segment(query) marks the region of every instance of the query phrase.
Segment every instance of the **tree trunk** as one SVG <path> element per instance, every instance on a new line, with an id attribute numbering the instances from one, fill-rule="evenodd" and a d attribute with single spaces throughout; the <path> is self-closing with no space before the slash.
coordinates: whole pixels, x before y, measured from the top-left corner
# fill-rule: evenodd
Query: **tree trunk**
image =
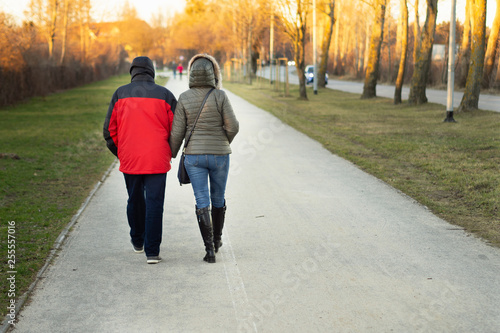
<path id="1" fill-rule="evenodd" d="M 90 0 L 85 0 L 86 7 L 85 8 L 85 30 L 86 34 L 85 45 L 85 53 L 86 55 L 90 53 L 90 49 L 92 40 L 91 41 L 90 34 L 90 27 L 91 17 L 90 13 L 91 9 L 91 4 Z"/>
<path id="2" fill-rule="evenodd" d="M 496 87 L 499 81 L 500 83 L 500 61 L 498 61 L 496 75 L 495 81 L 495 85 Z"/>
<path id="3" fill-rule="evenodd" d="M 47 35 L 49 51 L 49 58 L 52 59 L 53 55 L 53 51 L 56 33 L 56 25 L 58 10 L 58 4 L 59 4 L 58 0 L 53 0 L 50 2 L 49 9 L 49 20 L 47 28 Z"/>
<path id="4" fill-rule="evenodd" d="M 394 104 L 402 104 L 402 89 L 404 81 L 408 49 L 408 11 L 407 0 L 400 0 L 400 6 L 402 14 L 402 20 L 401 43 L 401 54 L 398 73 L 396 84 L 394 99 Z"/>
<path id="5" fill-rule="evenodd" d="M 86 37 L 85 28 L 85 21 L 84 8 L 84 4 L 82 0 L 78 1 L 78 19 L 80 35 L 80 60 L 83 64 L 84 63 L 86 58 L 85 49 L 85 35 Z"/>
<path id="6" fill-rule="evenodd" d="M 395 81 L 397 77 L 402 53 L 402 44 L 403 22 L 403 10 L 401 10 L 399 14 L 398 22 L 396 32 L 395 54 L 394 70 L 395 72 L 396 77 L 391 77 L 391 81 Z"/>
<path id="7" fill-rule="evenodd" d="M 334 47 L 333 68 L 334 74 L 337 74 L 338 72 L 337 70 L 338 66 L 340 50 L 339 44 L 340 45 L 339 41 L 340 37 L 340 22 L 342 18 L 338 17 L 335 23 L 335 30 Z M 342 3 L 338 3 L 337 11 L 339 11 L 341 8 Z"/>
<path id="8" fill-rule="evenodd" d="M 441 83 L 445 85 L 447 84 L 448 78 L 448 71 L 450 54 L 449 53 L 449 47 L 447 47 L 446 49 L 445 47 L 445 52 L 442 69 L 441 78 Z M 447 37 L 445 45 L 449 45 L 450 39 L 450 32 Z"/>
<path id="9" fill-rule="evenodd" d="M 413 27 L 414 33 L 414 38 L 413 59 L 413 63 L 415 67 L 417 60 L 417 55 L 419 47 L 420 35 L 420 26 L 419 9 L 418 11 L 419 5 L 419 0 L 415 0 L 415 18 Z"/>
<path id="10" fill-rule="evenodd" d="M 471 47 L 470 43 L 471 23 L 471 4 L 473 0 L 467 0 L 466 2 L 464 28 L 460 50 L 459 57 L 457 60 L 457 67 L 456 80 L 458 87 L 464 87 L 466 83 L 467 75 L 469 66 L 470 58 L 470 51 Z"/>
<path id="11" fill-rule="evenodd" d="M 431 63 L 432 51 L 436 26 L 437 12 L 438 8 L 437 7 L 438 0 L 427 0 L 427 9 L 426 20 L 422 31 L 417 54 L 415 66 L 410 88 L 409 103 L 412 104 L 422 104 L 427 102 L 426 91 L 426 86 Z"/>
<path id="12" fill-rule="evenodd" d="M 387 43 L 388 65 L 388 77 L 387 81 L 392 82 L 392 62 L 391 41 L 391 15 L 388 15 L 387 24 Z M 386 9 L 388 13 L 391 13 L 391 2 L 389 1 L 387 5 L 387 9 Z"/>
<path id="13" fill-rule="evenodd" d="M 370 45 L 370 27 L 369 20 L 366 20 L 365 23 L 365 29 L 366 27 L 365 34 L 364 48 L 363 65 L 363 72 L 366 73 L 367 66 L 369 57 Z"/>
<path id="14" fill-rule="evenodd" d="M 349 38 L 350 38 L 349 30 L 345 26 L 342 32 L 341 42 L 340 59 L 340 75 L 345 75 L 346 71 L 346 59 L 348 51 Z"/>
<path id="15" fill-rule="evenodd" d="M 329 0 L 327 5 L 328 9 L 327 16 L 328 14 L 328 20 L 324 27 L 323 41 L 321 47 L 321 54 L 319 63 L 318 74 L 317 82 L 319 87 L 325 87 L 325 77 L 327 70 L 329 50 L 330 48 L 333 31 L 333 26 L 335 22 L 334 14 L 335 8 L 335 0 Z"/>
<path id="16" fill-rule="evenodd" d="M 483 82 L 482 84 L 483 88 L 488 89 L 490 86 L 496 57 L 497 53 L 497 46 L 500 33 L 500 0 L 496 0 L 497 5 L 496 12 L 495 16 L 488 41 L 486 54 L 484 63 L 483 78 Z"/>
<path id="17" fill-rule="evenodd" d="M 281 16 L 287 19 L 283 20 L 285 27 L 285 32 L 290 38 L 293 44 L 294 52 L 294 59 L 296 63 L 297 73 L 299 80 L 299 99 L 308 100 L 306 88 L 305 67 L 305 42 L 307 27 L 307 18 L 309 10 L 309 3 L 304 0 L 295 0 L 297 1 L 285 2 L 281 2 L 279 5 L 282 11 Z"/>
<path id="18" fill-rule="evenodd" d="M 80 35 L 80 62 L 85 63 L 90 45 L 89 37 L 90 27 L 89 28 L 91 17 L 90 19 L 90 15 L 91 5 L 90 0 L 79 0 L 74 4 L 77 8 L 76 13 L 77 11 L 77 18 L 79 27 Z"/>
<path id="19" fill-rule="evenodd" d="M 306 28 L 305 24 L 296 28 L 297 34 L 297 38 L 294 42 L 294 46 L 295 60 L 297 67 L 299 79 L 299 98 L 304 100 L 308 100 L 306 88 L 305 67 L 306 67 L 305 62 L 305 36 Z"/>
<path id="20" fill-rule="evenodd" d="M 457 112 L 477 110 L 478 106 L 484 64 L 486 37 L 485 39 L 486 29 L 486 0 L 474 0 L 474 4 L 472 14 L 474 17 L 474 23 L 473 25 L 471 59 L 467 79 L 466 86 L 463 97 Z"/>
<path id="21" fill-rule="evenodd" d="M 355 44 L 354 46 L 355 50 L 355 77 L 357 77 L 359 76 L 361 60 L 360 53 L 361 55 L 361 50 L 359 38 L 359 27 L 360 26 L 356 25 Z"/>
<path id="22" fill-rule="evenodd" d="M 62 48 L 61 53 L 60 62 L 61 66 L 63 64 L 66 52 L 67 36 L 68 25 L 69 15 L 69 0 L 63 0 L 64 2 L 63 24 L 62 39 Z"/>
<path id="23" fill-rule="evenodd" d="M 360 98 L 365 99 L 376 97 L 376 85 L 379 74 L 380 56 L 381 47 L 383 39 L 383 32 L 386 7 L 386 0 L 377 0 L 375 11 L 375 16 L 372 30 L 372 34 L 370 44 L 369 58 L 368 60 L 362 97 Z"/>

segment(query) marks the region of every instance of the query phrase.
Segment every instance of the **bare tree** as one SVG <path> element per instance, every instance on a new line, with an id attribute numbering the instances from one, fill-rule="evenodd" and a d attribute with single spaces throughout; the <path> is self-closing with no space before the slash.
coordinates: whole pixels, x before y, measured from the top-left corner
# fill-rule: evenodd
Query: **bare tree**
<path id="1" fill-rule="evenodd" d="M 401 18 L 401 49 L 399 66 L 398 75 L 396 81 L 396 85 L 394 99 L 394 104 L 402 104 L 402 90 L 404 79 L 406 66 L 408 46 L 408 11 L 407 0 L 400 0 Z"/>
<path id="2" fill-rule="evenodd" d="M 387 0 L 375 0 L 373 5 L 375 13 L 370 44 L 369 58 L 367 65 L 363 90 L 362 99 L 372 98 L 376 97 L 376 86 L 379 74 L 380 57 L 381 47 L 383 39 L 384 22 L 385 20 L 386 4 Z"/>
<path id="3" fill-rule="evenodd" d="M 413 59 L 413 63 L 415 67 L 417 57 L 417 53 L 419 45 L 420 37 L 420 32 L 421 34 L 420 27 L 419 6 L 419 0 L 415 0 L 414 3 L 414 23 L 413 28 L 414 34 L 414 38 Z"/>
<path id="4" fill-rule="evenodd" d="M 466 2 L 464 27 L 463 32 L 462 40 L 459 55 L 457 61 L 457 69 L 456 73 L 457 83 L 459 87 L 464 87 L 466 82 L 470 59 L 471 45 L 471 5 L 473 0 L 467 0 Z"/>
<path id="5" fill-rule="evenodd" d="M 52 59 L 55 39 L 56 35 L 56 24 L 59 4 L 59 0 L 31 0 L 29 7 L 29 13 L 32 19 L 41 31 L 47 41 L 48 46 L 49 58 Z"/>
<path id="6" fill-rule="evenodd" d="M 495 60 L 497 55 L 497 51 L 498 41 L 500 33 L 500 0 L 496 0 L 497 5 L 495 17 L 493 23 L 488 41 L 487 47 L 484 64 L 483 77 L 483 82 L 482 84 L 483 88 L 489 88 L 491 83 L 491 78 L 494 67 Z"/>
<path id="7" fill-rule="evenodd" d="M 139 19 L 139 15 L 134 5 L 130 4 L 131 3 L 127 0 L 122 4 L 120 9 L 119 10 L 119 20 L 122 21 L 131 21 L 137 19 Z"/>
<path id="8" fill-rule="evenodd" d="M 318 86 L 325 87 L 325 77 L 327 70 L 329 52 L 333 31 L 333 26 L 335 23 L 335 0 L 327 0 L 319 6 L 324 8 L 323 12 L 326 15 L 327 19 L 324 25 L 323 38 L 321 45 L 321 51 L 318 72 Z"/>
<path id="9" fill-rule="evenodd" d="M 427 102 L 426 91 L 426 86 L 431 63 L 432 51 L 436 26 L 437 14 L 438 7 L 437 9 L 438 0 L 427 0 L 427 9 L 426 20 L 423 28 L 418 46 L 418 49 L 413 76 L 411 82 L 409 100 L 410 104 L 422 104 Z"/>
<path id="10" fill-rule="evenodd" d="M 337 72 L 339 61 L 340 47 L 339 49 L 340 42 L 339 44 L 340 34 L 340 27 L 342 19 L 342 15 L 336 19 L 335 26 L 334 43 L 333 50 L 334 48 L 333 63 L 333 68 L 334 72 Z M 342 11 L 343 4 L 342 0 L 338 0 L 336 4 L 337 8 L 337 12 Z"/>
<path id="11" fill-rule="evenodd" d="M 69 18 L 70 0 L 62 0 L 63 2 L 63 16 L 62 37 L 62 46 L 60 60 L 60 64 L 63 64 L 66 53 L 67 38 L 68 26 Z"/>
<path id="12" fill-rule="evenodd" d="M 25 60 L 23 58 L 23 52 L 29 45 L 22 33 L 22 30 L 17 27 L 13 16 L 0 11 L 0 69 L 18 70 L 25 64 Z M 2 82 L 6 81 L 0 78 Z"/>
<path id="13" fill-rule="evenodd" d="M 58 12 L 59 2 L 58 0 L 49 0 L 48 5 L 48 20 L 46 28 L 46 34 L 49 44 L 49 57 L 52 58 L 53 54 L 54 43 L 56 34 L 56 24 Z"/>
<path id="14" fill-rule="evenodd" d="M 485 39 L 486 29 L 486 0 L 473 0 L 473 9 L 471 15 L 473 19 L 472 41 L 471 58 L 466 85 L 463 97 L 457 112 L 470 111 L 478 109 L 479 98 L 484 64 L 486 37 Z"/>
<path id="15" fill-rule="evenodd" d="M 90 0 L 77 0 L 76 7 L 76 13 L 79 27 L 80 37 L 80 60 L 83 64 L 87 58 L 87 50 L 89 43 L 89 35 L 90 31 L 89 27 L 90 21 L 90 11 L 91 7 Z"/>
<path id="16" fill-rule="evenodd" d="M 370 45 L 370 35 L 371 37 L 370 30 L 371 26 L 370 25 L 369 20 L 365 20 L 365 37 L 364 46 L 363 65 L 363 72 L 366 71 L 367 66 L 369 57 Z"/>
<path id="17" fill-rule="evenodd" d="M 496 75 L 495 82 L 495 86 L 497 86 L 500 81 L 500 61 L 498 61 Z"/>
<path id="18" fill-rule="evenodd" d="M 247 83 L 251 84 L 253 73 L 252 67 L 253 53 L 253 46 L 255 42 L 255 32 L 258 31 L 260 24 L 260 12 L 263 11 L 262 1 L 248 0 L 242 0 L 235 4 L 238 15 L 234 17 L 235 23 L 236 24 L 240 23 L 241 27 L 239 30 L 241 34 L 238 39 L 242 40 L 241 51 L 242 58 L 244 58 L 246 63 L 246 77 Z"/>
<path id="19" fill-rule="evenodd" d="M 305 66 L 305 40 L 307 28 L 307 18 L 309 10 L 309 2 L 306 0 L 281 0 L 278 4 L 285 29 L 286 32 L 292 42 L 293 46 L 294 59 L 296 64 L 297 72 L 299 79 L 299 98 L 306 100 L 308 99 L 306 89 Z"/>
<path id="20" fill-rule="evenodd" d="M 384 28 L 384 29 L 386 33 L 386 37 L 384 37 L 384 40 L 386 40 L 385 46 L 387 47 L 388 63 L 388 80 L 392 82 L 392 61 L 391 40 L 391 20 L 392 18 L 390 14 L 391 12 L 391 0 L 387 0 L 387 6 L 386 10 L 389 15 L 387 15 L 387 19 L 385 21 L 387 24 L 387 28 Z"/>

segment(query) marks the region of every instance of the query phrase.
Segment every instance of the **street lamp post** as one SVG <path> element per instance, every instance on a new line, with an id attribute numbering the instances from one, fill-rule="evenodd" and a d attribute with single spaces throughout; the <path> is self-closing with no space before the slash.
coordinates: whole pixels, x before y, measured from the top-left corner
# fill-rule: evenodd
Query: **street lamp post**
<path id="1" fill-rule="evenodd" d="M 453 117 L 453 104 L 454 86 L 455 72 L 454 74 L 455 62 L 455 46 L 456 24 L 456 0 L 452 0 L 451 7 L 450 29 L 449 36 L 448 66 L 447 99 L 447 108 L 446 117 L 444 122 L 456 122 Z"/>

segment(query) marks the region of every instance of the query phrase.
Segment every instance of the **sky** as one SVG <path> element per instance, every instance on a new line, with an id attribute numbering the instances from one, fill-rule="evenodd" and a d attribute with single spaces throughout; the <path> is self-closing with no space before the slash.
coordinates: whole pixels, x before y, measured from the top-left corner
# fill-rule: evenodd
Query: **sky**
<path id="1" fill-rule="evenodd" d="M 185 0 L 128 0 L 130 4 L 134 6 L 143 20 L 149 22 L 153 14 L 162 11 L 166 14 L 172 15 L 176 12 L 181 12 L 184 8 L 185 4 Z M 115 15 L 127 0 L 92 0 L 93 11 L 92 15 L 99 21 L 109 21 L 115 19 Z M 24 19 L 24 12 L 27 8 L 30 0 L 0 0 L 0 9 L 14 16 L 19 22 Z M 439 0 L 438 9 L 438 22 L 449 21 L 451 12 L 451 0 Z M 487 24 L 490 28 L 493 21 L 496 9 L 496 0 L 488 0 L 487 17 Z M 456 0 L 457 8 L 457 19 L 463 22 L 465 16 L 464 11 L 466 0 Z M 425 20 L 425 1 L 420 1 L 421 5 L 420 14 L 422 20 Z M 409 8 L 412 12 L 411 4 L 413 1 L 409 0 Z"/>
<path id="2" fill-rule="evenodd" d="M 451 15 L 451 0 L 439 0 L 438 5 L 438 22 L 444 21 L 449 22 Z M 488 27 L 491 27 L 495 15 L 496 9 L 496 0 L 487 0 L 487 21 L 486 23 Z M 456 18 L 462 22 L 464 21 L 465 17 L 465 8 L 466 0 L 456 0 Z M 426 15 L 425 6 L 425 1 L 420 1 L 424 6 L 420 9 L 419 13 L 421 16 L 422 20 L 425 20 L 425 13 Z M 410 3 L 411 1 L 407 1 Z"/>
<path id="3" fill-rule="evenodd" d="M 134 6 L 138 12 L 139 16 L 145 21 L 149 22 L 153 14 L 159 13 L 157 11 L 162 11 L 166 14 L 168 13 L 172 15 L 176 12 L 182 12 L 185 6 L 185 0 L 128 0 L 129 4 Z M 91 0 L 92 6 L 92 16 L 99 21 L 110 21 L 116 18 L 112 16 L 119 12 L 126 0 Z M 25 17 L 24 12 L 28 7 L 30 0 L 0 0 L 0 10 L 1 10 L 14 16 L 18 21 L 22 21 Z"/>

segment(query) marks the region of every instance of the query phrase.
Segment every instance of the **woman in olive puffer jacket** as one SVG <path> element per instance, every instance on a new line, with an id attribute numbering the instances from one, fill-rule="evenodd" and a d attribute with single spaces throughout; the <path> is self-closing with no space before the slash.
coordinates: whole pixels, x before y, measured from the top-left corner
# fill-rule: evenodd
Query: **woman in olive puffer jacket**
<path id="1" fill-rule="evenodd" d="M 200 54 L 193 57 L 188 64 L 189 89 L 180 95 L 176 108 L 170 137 L 169 141 L 173 157 L 177 156 L 183 140 L 187 138 L 192 128 L 203 100 L 210 89 L 215 88 L 207 99 L 186 149 L 185 166 L 190 178 L 196 201 L 196 215 L 205 247 L 206 253 L 204 260 L 210 263 L 215 263 L 215 254 L 222 245 L 221 238 L 226 209 L 225 192 L 229 168 L 229 155 L 231 151 L 230 144 L 238 132 L 239 125 L 229 100 L 225 92 L 221 90 L 221 82 L 222 78 L 220 68 L 216 60 L 211 56 L 204 54 Z M 212 206 L 210 215 L 210 202 Z"/>

